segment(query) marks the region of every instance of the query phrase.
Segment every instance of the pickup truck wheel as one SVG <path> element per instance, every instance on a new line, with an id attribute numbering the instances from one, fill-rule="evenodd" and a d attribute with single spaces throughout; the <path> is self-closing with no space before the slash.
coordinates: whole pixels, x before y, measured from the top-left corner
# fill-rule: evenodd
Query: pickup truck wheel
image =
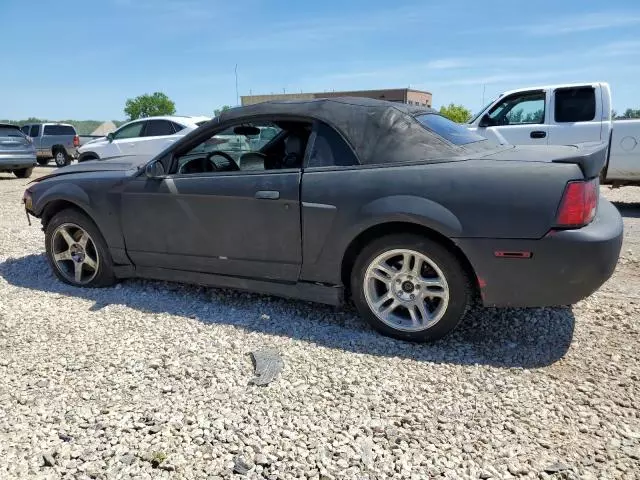
<path id="1" fill-rule="evenodd" d="M 54 160 L 57 166 L 59 167 L 63 167 L 69 165 L 70 161 L 69 157 L 64 150 L 58 149 L 53 152 L 54 156 Z"/>
<path id="2" fill-rule="evenodd" d="M 37 162 L 40 166 L 44 166 L 48 165 L 50 159 L 48 158 L 39 158 L 38 157 Z"/>
<path id="3" fill-rule="evenodd" d="M 31 177 L 33 171 L 33 167 L 22 169 L 13 171 L 14 175 L 19 178 L 27 178 Z"/>
<path id="4" fill-rule="evenodd" d="M 74 286 L 89 287 L 106 287 L 114 284 L 116 280 L 113 270 L 113 263 L 104 238 L 92 220 L 84 214 L 74 209 L 67 209 L 58 213 L 48 222 L 45 232 L 46 253 L 50 264 L 56 276 L 64 282 Z"/>
<path id="5" fill-rule="evenodd" d="M 439 339 L 453 330 L 462 321 L 472 297 L 468 278 L 456 257 L 444 246 L 427 238 L 411 234 L 399 234 L 383 237 L 367 245 L 359 255 L 352 271 L 351 288 L 354 303 L 362 317 L 375 329 L 385 335 L 404 340 L 421 342 Z"/>

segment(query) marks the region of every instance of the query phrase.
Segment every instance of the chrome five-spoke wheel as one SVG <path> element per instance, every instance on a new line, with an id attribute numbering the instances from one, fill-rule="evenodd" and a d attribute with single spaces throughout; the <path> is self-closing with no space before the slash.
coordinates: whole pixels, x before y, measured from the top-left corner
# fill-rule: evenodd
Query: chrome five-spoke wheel
<path id="1" fill-rule="evenodd" d="M 367 268 L 364 279 L 364 292 L 367 303 L 372 312 L 384 323 L 395 329 L 407 331 L 416 331 L 430 328 L 440 320 L 446 311 L 449 301 L 449 286 L 441 269 L 426 255 L 416 251 L 405 249 L 393 249 L 376 257 Z"/>
<path id="2" fill-rule="evenodd" d="M 51 238 L 51 252 L 56 267 L 62 276 L 71 283 L 79 285 L 85 285 L 89 283 L 96 277 L 99 267 L 99 257 L 96 245 L 87 231 L 77 225 L 69 223 L 65 223 L 60 225 L 55 229 Z"/>

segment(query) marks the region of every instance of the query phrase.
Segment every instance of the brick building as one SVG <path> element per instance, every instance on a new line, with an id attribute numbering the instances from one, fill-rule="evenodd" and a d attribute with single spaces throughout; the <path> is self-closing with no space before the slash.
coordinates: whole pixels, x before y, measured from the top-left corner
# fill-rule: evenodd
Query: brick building
<path id="1" fill-rule="evenodd" d="M 241 105 L 248 105 L 275 100 L 308 100 L 320 98 L 327 98 L 348 96 L 373 98 L 412 105 L 432 107 L 432 94 L 428 92 L 404 88 L 402 89 L 391 89 L 371 90 L 331 92 L 279 94 L 241 96 Z"/>

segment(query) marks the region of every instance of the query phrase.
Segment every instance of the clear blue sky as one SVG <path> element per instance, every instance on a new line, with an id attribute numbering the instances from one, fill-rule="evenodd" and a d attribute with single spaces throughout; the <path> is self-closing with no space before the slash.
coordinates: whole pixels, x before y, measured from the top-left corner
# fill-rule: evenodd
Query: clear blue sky
<path id="1" fill-rule="evenodd" d="M 167 93 L 175 102 L 179 114 L 211 114 L 219 105 L 236 103 L 234 67 L 238 63 L 239 94 L 383 88 L 408 86 L 433 92 L 434 107 L 455 101 L 475 111 L 481 106 L 484 85 L 486 101 L 505 89 L 564 82 L 595 81 L 611 82 L 615 109 L 640 108 L 640 1 L 543 0 L 531 1 L 507 0 L 395 0 L 328 0 L 316 1 L 266 0 L 56 0 L 0 0 L 0 31 L 5 42 L 0 78 L 0 118 L 45 117 L 51 119 L 122 119 L 125 99 L 158 90 Z"/>

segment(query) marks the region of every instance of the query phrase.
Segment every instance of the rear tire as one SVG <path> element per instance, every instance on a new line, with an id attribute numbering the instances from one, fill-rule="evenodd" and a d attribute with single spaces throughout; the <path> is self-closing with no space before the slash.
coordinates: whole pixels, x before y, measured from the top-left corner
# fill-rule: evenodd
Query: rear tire
<path id="1" fill-rule="evenodd" d="M 75 209 L 66 209 L 53 216 L 46 226 L 45 239 L 47 258 L 54 273 L 60 280 L 71 285 L 81 287 L 106 287 L 112 285 L 117 281 L 113 270 L 113 263 L 106 242 L 94 222 L 85 214 Z"/>
<path id="2" fill-rule="evenodd" d="M 454 254 L 441 244 L 422 236 L 411 234 L 395 234 L 380 238 L 367 245 L 357 257 L 351 276 L 351 290 L 354 303 L 361 316 L 375 329 L 384 335 L 403 340 L 421 342 L 437 340 L 449 333 L 461 322 L 472 300 L 471 286 L 464 269 Z"/>
<path id="3" fill-rule="evenodd" d="M 69 165 L 71 159 L 63 149 L 57 149 L 52 152 L 54 156 L 54 160 L 57 166 L 59 167 L 63 167 Z"/>
<path id="4" fill-rule="evenodd" d="M 37 162 L 40 166 L 44 166 L 48 165 L 48 164 L 50 160 L 49 158 L 39 158 L 38 157 Z"/>
<path id="5" fill-rule="evenodd" d="M 19 178 L 27 178 L 31 177 L 33 171 L 33 167 L 22 169 L 13 171 L 14 175 Z"/>

